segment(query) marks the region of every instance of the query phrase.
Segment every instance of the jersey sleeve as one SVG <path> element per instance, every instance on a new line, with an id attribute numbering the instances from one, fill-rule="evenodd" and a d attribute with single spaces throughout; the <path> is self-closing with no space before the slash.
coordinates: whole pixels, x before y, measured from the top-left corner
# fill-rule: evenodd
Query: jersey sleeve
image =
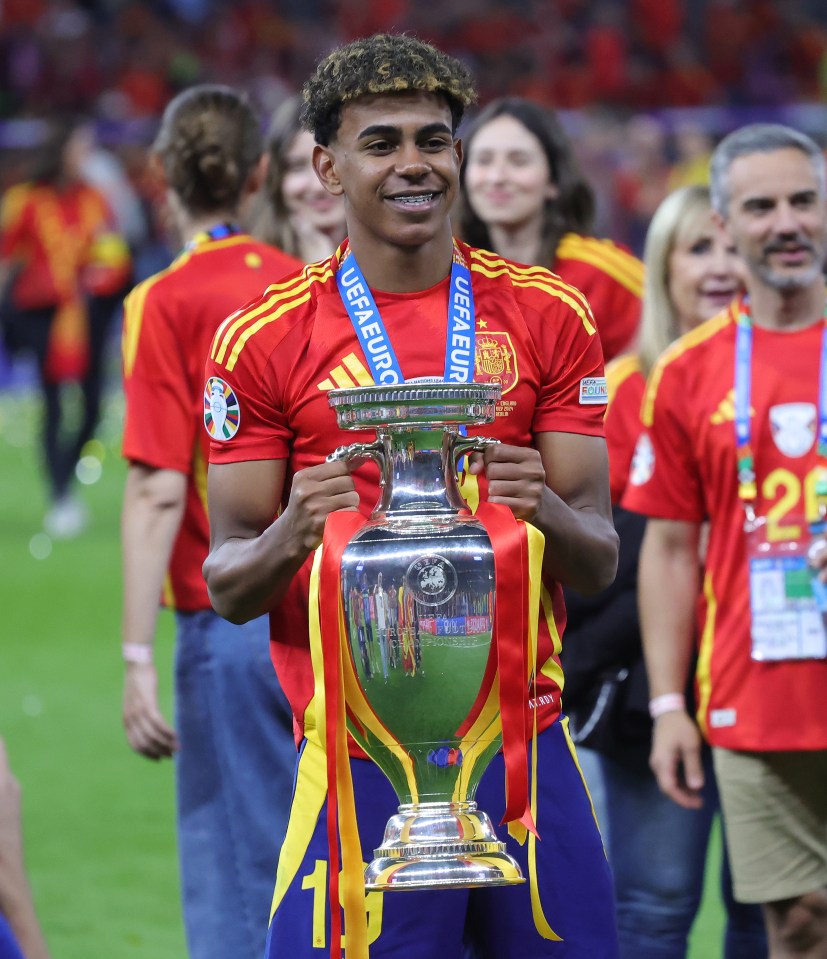
<path id="1" fill-rule="evenodd" d="M 679 371 L 666 355 L 655 368 L 650 378 L 644 400 L 644 408 L 651 411 L 644 418 L 632 461 L 628 484 L 621 503 L 624 508 L 655 518 L 699 522 L 705 518 L 706 511 L 685 399 L 682 392 Z"/>
<path id="2" fill-rule="evenodd" d="M 196 424 L 193 409 L 192 391 L 183 361 L 187 347 L 176 335 L 170 320 L 170 310 L 174 308 L 151 280 L 140 285 L 126 298 L 124 308 L 123 356 L 124 389 L 126 406 L 123 445 L 123 455 L 128 459 L 161 469 L 173 469 L 186 474 L 190 472 Z"/>
<path id="3" fill-rule="evenodd" d="M 619 504 L 627 484 L 634 450 L 642 428 L 640 420 L 640 410 L 644 387 L 643 375 L 636 371 L 622 379 L 613 390 L 612 380 L 612 363 L 606 367 L 609 392 L 609 402 L 606 412 L 604 424 L 609 460 L 610 488 L 612 504 Z"/>
<path id="4" fill-rule="evenodd" d="M 560 243 L 554 268 L 565 280 L 581 290 L 588 299 L 595 317 L 606 363 L 631 347 L 639 326 L 643 285 L 643 263 L 630 252 L 609 240 L 566 234 Z"/>
<path id="5" fill-rule="evenodd" d="M 269 341 L 262 343 L 255 335 L 245 340 L 244 335 L 262 312 L 264 297 L 237 311 L 221 324 L 212 343 L 205 370 L 205 426 L 210 437 L 210 463 L 230 463 L 254 460 L 285 459 L 289 457 L 293 434 L 280 398 L 277 373 L 270 361 L 274 346 Z M 211 397 L 217 402 L 218 421 L 210 409 Z M 232 424 L 227 417 L 234 408 L 238 419 Z M 227 415 L 223 413 L 223 403 L 227 405 Z M 219 421 L 225 415 L 223 429 Z"/>
<path id="6" fill-rule="evenodd" d="M 587 302 L 576 290 L 568 287 L 563 296 L 547 295 L 544 303 L 539 304 L 541 315 L 539 352 L 544 366 L 543 375 L 532 426 L 535 432 L 564 432 L 604 436 L 603 422 L 606 400 L 606 388 L 601 344 Z"/>

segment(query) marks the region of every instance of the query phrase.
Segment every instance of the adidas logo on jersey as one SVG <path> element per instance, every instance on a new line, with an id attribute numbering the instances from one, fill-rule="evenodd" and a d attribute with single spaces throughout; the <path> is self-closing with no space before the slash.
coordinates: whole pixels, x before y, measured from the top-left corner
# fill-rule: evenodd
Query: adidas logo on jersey
<path id="1" fill-rule="evenodd" d="M 326 392 L 330 390 L 375 385 L 372 376 L 355 353 L 352 352 L 343 357 L 340 364 L 329 371 L 329 376 L 317 384 L 317 389 Z"/>

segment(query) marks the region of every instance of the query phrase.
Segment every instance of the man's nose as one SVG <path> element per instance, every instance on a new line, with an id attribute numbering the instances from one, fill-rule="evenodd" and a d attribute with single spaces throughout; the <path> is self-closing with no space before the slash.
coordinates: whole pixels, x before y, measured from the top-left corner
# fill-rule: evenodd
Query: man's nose
<path id="1" fill-rule="evenodd" d="M 422 152 L 416 144 L 408 144 L 401 147 L 397 155 L 396 170 L 400 175 L 408 177 L 420 177 L 426 175 L 432 168 L 427 155 Z"/>
<path id="2" fill-rule="evenodd" d="M 774 227 L 777 233 L 786 235 L 791 234 L 797 234 L 800 230 L 800 220 L 793 206 L 787 201 L 780 202 L 775 210 Z"/>

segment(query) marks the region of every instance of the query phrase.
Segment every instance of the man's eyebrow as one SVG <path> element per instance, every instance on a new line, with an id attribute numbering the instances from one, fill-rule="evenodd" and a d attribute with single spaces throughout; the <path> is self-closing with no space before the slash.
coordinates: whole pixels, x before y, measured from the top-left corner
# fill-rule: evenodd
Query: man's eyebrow
<path id="1" fill-rule="evenodd" d="M 358 135 L 358 139 L 363 139 L 372 136 L 381 136 L 390 138 L 399 136 L 401 131 L 398 126 L 381 124 L 374 124 L 363 129 Z M 417 129 L 416 134 L 419 137 L 432 135 L 438 133 L 447 133 L 452 136 L 451 128 L 446 124 L 442 122 L 434 122 Z"/>

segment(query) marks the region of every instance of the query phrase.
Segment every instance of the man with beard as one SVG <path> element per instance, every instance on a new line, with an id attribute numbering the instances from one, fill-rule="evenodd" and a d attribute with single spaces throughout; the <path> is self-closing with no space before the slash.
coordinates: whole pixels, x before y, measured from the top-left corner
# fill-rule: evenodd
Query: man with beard
<path id="1" fill-rule="evenodd" d="M 644 429 L 623 506 L 649 515 L 640 566 L 641 619 L 655 724 L 651 763 L 662 789 L 679 804 L 696 808 L 703 783 L 698 729 L 686 712 L 684 696 L 695 633 L 696 603 L 699 616 L 697 685 L 698 723 L 713 747 L 737 900 L 763 904 L 772 959 L 827 956 L 827 640 L 819 598 L 827 572 L 827 548 L 823 521 L 827 511 L 827 316 L 822 272 L 827 246 L 827 205 L 824 155 L 808 137 L 786 127 L 762 124 L 744 127 L 724 139 L 711 159 L 711 193 L 719 225 L 726 230 L 749 268 L 745 297 L 670 347 L 654 369 L 643 404 Z M 709 539 L 701 574 L 698 561 L 701 527 L 709 519 Z"/>

